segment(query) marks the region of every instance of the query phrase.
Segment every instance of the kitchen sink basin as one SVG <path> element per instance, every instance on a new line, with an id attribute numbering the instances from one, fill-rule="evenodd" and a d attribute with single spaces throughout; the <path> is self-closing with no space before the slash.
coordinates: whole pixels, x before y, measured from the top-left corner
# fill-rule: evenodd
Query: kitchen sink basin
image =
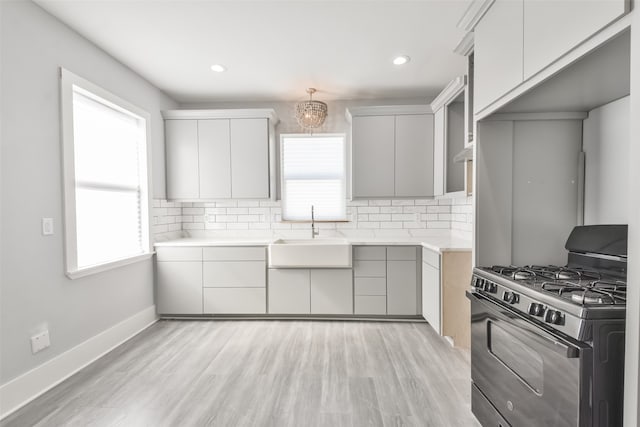
<path id="1" fill-rule="evenodd" d="M 352 265 L 352 253 L 351 244 L 345 240 L 341 239 L 279 239 L 269 245 L 269 268 L 350 268 Z"/>

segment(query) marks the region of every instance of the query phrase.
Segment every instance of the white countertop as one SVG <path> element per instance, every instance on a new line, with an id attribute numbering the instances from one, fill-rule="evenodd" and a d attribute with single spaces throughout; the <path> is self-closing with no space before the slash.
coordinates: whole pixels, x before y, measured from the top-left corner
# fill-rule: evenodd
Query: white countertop
<path id="1" fill-rule="evenodd" d="M 422 230 L 418 232 L 408 233 L 377 232 L 366 230 L 355 230 L 350 232 L 337 232 L 318 237 L 316 239 L 344 239 L 353 245 L 381 245 L 385 246 L 402 245 L 412 245 L 421 246 L 440 253 L 454 251 L 471 251 L 471 238 L 456 231 L 446 230 Z M 154 243 L 156 247 L 197 246 L 266 246 L 281 238 L 292 239 L 309 239 L 309 233 L 281 234 L 263 233 L 247 234 L 223 232 L 196 232 L 190 231 L 180 233 L 168 239 Z"/>

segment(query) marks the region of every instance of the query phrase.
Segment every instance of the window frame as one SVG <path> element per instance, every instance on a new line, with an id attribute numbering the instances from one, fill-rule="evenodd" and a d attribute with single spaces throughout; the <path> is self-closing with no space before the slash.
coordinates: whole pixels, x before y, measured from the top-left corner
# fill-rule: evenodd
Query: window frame
<path id="1" fill-rule="evenodd" d="M 280 134 L 279 149 L 279 165 L 278 172 L 280 176 L 280 186 L 281 212 L 281 223 L 311 223 L 311 217 L 307 220 L 297 220 L 285 219 L 284 214 L 285 210 L 286 198 L 284 170 L 284 151 L 283 146 L 285 138 L 306 138 L 341 137 L 343 142 L 343 168 L 344 174 L 343 185 L 343 189 L 345 208 L 344 218 L 333 220 L 315 220 L 316 223 L 344 223 L 349 222 L 349 216 L 346 205 L 349 198 L 348 189 L 349 172 L 348 167 L 349 162 L 348 157 L 349 151 L 347 137 L 346 133 L 285 133 Z"/>
<path id="2" fill-rule="evenodd" d="M 64 238 L 66 274 L 71 280 L 105 271 L 151 258 L 153 254 L 150 227 L 151 223 L 152 187 L 151 158 L 151 115 L 142 109 L 87 80 L 61 67 L 60 72 L 60 98 L 62 149 Z M 79 88 L 108 102 L 110 106 L 125 112 L 139 117 L 145 121 L 145 149 L 146 159 L 143 163 L 146 169 L 140 177 L 146 177 L 141 183 L 140 210 L 142 253 L 117 259 L 100 264 L 79 268 L 77 262 L 78 258 L 76 216 L 75 149 L 74 133 L 73 100 L 74 86 Z"/>

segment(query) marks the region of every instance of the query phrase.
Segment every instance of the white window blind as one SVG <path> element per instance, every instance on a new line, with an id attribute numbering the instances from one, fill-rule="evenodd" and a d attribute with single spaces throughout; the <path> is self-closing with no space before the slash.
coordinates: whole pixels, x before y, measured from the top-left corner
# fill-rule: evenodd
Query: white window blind
<path id="1" fill-rule="evenodd" d="M 147 222 L 144 217 L 147 211 L 146 128 L 145 119 L 74 85 L 72 89 L 73 116 L 73 158 L 75 190 L 76 266 L 78 270 L 143 254 L 148 251 L 148 245 L 145 241 Z"/>
<path id="2" fill-rule="evenodd" d="M 283 220 L 309 220 L 311 216 L 311 206 L 314 206 L 315 220 L 322 220 L 333 221 L 346 219 L 346 192 L 345 139 L 343 135 L 283 135 L 281 146 L 281 166 L 282 182 Z"/>

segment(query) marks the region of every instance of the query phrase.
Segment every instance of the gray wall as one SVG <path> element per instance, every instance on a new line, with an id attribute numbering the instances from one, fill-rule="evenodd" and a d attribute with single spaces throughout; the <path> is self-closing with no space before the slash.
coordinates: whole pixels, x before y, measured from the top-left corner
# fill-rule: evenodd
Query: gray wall
<path id="1" fill-rule="evenodd" d="M 153 304 L 153 273 L 151 260 L 71 281 L 64 274 L 62 223 L 61 154 L 59 104 L 59 66 L 64 67 L 148 111 L 152 116 L 152 142 L 155 197 L 164 197 L 163 126 L 159 110 L 177 107 L 174 102 L 146 81 L 31 2 L 0 2 L 1 18 L 1 153 L 1 207 L 0 356 L 0 383 L 4 383 L 77 345 Z M 32 334 L 45 324 L 49 326 L 52 346 L 36 355 L 31 355 L 29 339 Z M 55 235 L 44 237 L 40 232 L 41 217 L 54 217 Z"/>
<path id="2" fill-rule="evenodd" d="M 629 126 L 630 120 L 629 101 L 631 97 L 627 96 L 593 110 L 589 112 L 589 117 L 583 121 L 583 150 L 585 154 L 585 183 L 584 220 L 585 224 L 628 224 L 628 203 L 629 171 L 628 164 L 630 139 Z"/>

